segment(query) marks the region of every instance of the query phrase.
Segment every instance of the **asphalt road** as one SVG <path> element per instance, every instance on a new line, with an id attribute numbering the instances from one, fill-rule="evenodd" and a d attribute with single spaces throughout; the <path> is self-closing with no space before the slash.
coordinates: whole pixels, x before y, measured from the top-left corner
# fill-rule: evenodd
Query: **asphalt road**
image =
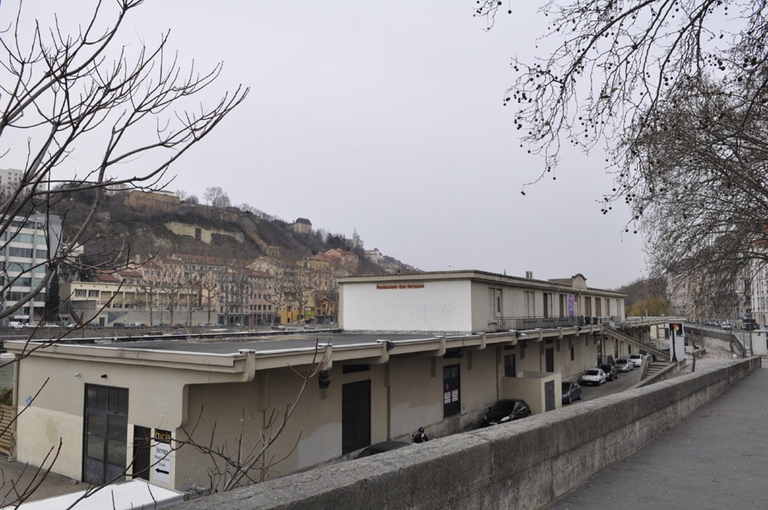
<path id="1" fill-rule="evenodd" d="M 629 372 L 620 372 L 618 378 L 613 381 L 609 381 L 602 385 L 598 386 L 586 386 L 580 383 L 582 390 L 582 400 L 589 400 L 626 390 L 640 381 L 641 370 L 636 368 Z"/>

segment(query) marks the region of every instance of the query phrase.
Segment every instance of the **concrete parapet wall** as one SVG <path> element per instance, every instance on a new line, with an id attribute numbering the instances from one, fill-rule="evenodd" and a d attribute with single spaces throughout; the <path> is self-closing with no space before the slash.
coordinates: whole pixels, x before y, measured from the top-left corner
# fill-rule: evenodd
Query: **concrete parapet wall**
<path id="1" fill-rule="evenodd" d="M 302 510 L 374 508 L 463 509 L 528 509 L 541 507 L 583 483 L 597 471 L 632 453 L 683 419 L 698 407 L 719 395 L 744 376 L 761 365 L 759 358 L 731 361 L 643 388 L 639 388 L 570 406 L 515 422 L 438 439 L 364 459 L 344 462 L 237 490 L 182 504 L 179 509 L 255 510 L 260 509 Z"/>

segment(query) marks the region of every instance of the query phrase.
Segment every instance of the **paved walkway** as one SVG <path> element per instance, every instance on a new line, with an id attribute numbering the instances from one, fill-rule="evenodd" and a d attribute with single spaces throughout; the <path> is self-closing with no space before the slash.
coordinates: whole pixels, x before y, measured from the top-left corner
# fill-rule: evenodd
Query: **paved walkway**
<path id="1" fill-rule="evenodd" d="M 608 467 L 591 478 L 587 483 L 550 505 L 548 509 L 569 510 L 592 510 L 598 508 L 674 510 L 679 509 L 701 509 L 724 510 L 768 508 L 768 485 L 766 481 L 766 470 L 768 466 L 768 420 L 768 368 L 760 368 L 746 376 L 718 398 L 694 411 L 688 418 L 632 455 Z"/>
<path id="2" fill-rule="evenodd" d="M 57 474 L 51 473 L 44 477 L 42 473 L 37 473 L 37 468 L 18 462 L 9 462 L 6 455 L 0 453 L 0 507 L 13 503 L 18 501 L 18 495 L 31 491 L 36 486 L 27 501 L 35 501 L 87 489 L 88 485 Z"/>

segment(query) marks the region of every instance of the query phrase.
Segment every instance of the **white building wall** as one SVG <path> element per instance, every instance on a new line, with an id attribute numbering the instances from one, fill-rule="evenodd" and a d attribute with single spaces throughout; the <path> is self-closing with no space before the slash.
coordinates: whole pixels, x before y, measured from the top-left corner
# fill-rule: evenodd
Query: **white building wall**
<path id="1" fill-rule="evenodd" d="M 372 330 L 381 331 L 437 331 L 472 332 L 472 309 L 470 283 L 467 279 L 463 281 L 431 281 L 421 282 L 347 283 L 340 287 L 342 294 L 340 316 L 340 327 L 348 331 Z"/>

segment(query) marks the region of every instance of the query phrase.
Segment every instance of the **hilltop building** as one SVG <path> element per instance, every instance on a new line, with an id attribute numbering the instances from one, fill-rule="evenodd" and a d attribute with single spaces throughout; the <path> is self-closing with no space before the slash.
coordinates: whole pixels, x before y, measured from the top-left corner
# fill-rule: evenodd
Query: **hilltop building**
<path id="1" fill-rule="evenodd" d="M 293 230 L 295 233 L 308 234 L 312 233 L 312 224 L 309 219 L 303 218 L 297 218 L 295 222 L 291 225 Z"/>
<path id="2" fill-rule="evenodd" d="M 153 191 L 133 190 L 127 194 L 124 200 L 125 205 L 134 209 L 145 211 L 150 210 L 154 210 L 173 211 L 178 209 L 180 205 L 180 198 L 173 193 L 168 191 L 159 190 Z"/>

